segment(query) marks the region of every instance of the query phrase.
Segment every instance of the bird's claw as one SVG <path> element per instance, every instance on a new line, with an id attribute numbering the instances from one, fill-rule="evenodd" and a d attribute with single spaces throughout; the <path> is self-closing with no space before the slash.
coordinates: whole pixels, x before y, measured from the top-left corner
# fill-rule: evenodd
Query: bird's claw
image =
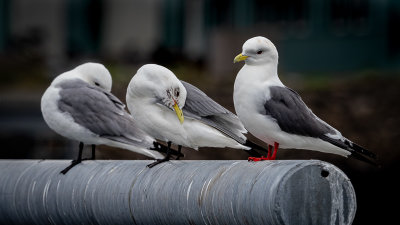
<path id="1" fill-rule="evenodd" d="M 248 157 L 248 161 L 252 161 L 255 162 L 259 161 L 272 160 L 270 157 L 266 157 L 262 156 L 260 157 Z"/>
<path id="2" fill-rule="evenodd" d="M 60 173 L 65 175 L 67 172 L 75 166 L 81 163 L 82 160 L 72 160 L 70 165 L 61 171 Z"/>
<path id="3" fill-rule="evenodd" d="M 159 164 L 164 162 L 169 161 L 169 158 L 164 158 L 162 159 L 156 159 L 156 161 L 152 163 L 147 165 L 147 167 L 151 168 Z"/>

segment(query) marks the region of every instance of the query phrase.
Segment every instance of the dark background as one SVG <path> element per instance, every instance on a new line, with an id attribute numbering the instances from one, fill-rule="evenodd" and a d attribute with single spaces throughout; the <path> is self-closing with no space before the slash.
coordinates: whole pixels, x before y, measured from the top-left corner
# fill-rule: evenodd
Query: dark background
<path id="1" fill-rule="evenodd" d="M 110 71 L 113 77 L 113 92 L 125 102 L 125 92 L 129 81 L 139 67 L 146 63 L 157 63 L 168 67 L 180 78 L 197 86 L 222 105 L 233 111 L 232 95 L 234 79 L 242 64 L 232 64 L 233 58 L 240 52 L 243 42 L 256 35 L 265 36 L 275 43 L 280 54 L 279 71 L 280 77 L 285 84 L 299 92 L 303 99 L 318 116 L 341 131 L 346 137 L 366 147 L 378 155 L 381 167 L 374 167 L 354 159 L 347 159 L 339 156 L 303 150 L 279 150 L 277 159 L 318 159 L 330 162 L 344 171 L 352 181 L 356 192 L 358 207 L 354 224 L 392 224 L 397 222 L 399 179 L 400 109 L 400 21 L 400 2 L 395 0 L 285 0 L 273 1 L 251 0 L 218 1 L 208 0 L 153 0 L 141 1 L 119 0 L 0 0 L 0 139 L 1 145 L 0 158 L 24 159 L 72 159 L 77 153 L 78 143 L 61 137 L 49 129 L 41 117 L 40 100 L 42 94 L 55 76 L 82 63 L 90 61 L 103 63 Z M 185 159 L 246 159 L 248 155 L 241 151 L 226 149 L 201 149 L 197 151 L 184 149 Z M 100 146 L 98 152 L 98 159 L 148 159 L 143 156 L 128 151 Z"/>

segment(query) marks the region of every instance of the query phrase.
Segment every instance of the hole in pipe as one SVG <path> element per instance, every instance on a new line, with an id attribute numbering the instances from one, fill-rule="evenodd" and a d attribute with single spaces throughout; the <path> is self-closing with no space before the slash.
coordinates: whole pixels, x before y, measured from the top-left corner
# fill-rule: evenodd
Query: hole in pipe
<path id="1" fill-rule="evenodd" d="M 322 170 L 321 172 L 321 176 L 325 178 L 329 176 L 329 171 L 325 170 Z"/>

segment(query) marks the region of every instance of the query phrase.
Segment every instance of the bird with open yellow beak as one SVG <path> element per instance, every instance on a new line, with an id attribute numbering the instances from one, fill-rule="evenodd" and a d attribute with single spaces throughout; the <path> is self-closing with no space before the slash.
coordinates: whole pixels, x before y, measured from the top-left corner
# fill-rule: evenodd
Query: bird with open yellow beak
<path id="1" fill-rule="evenodd" d="M 237 116 L 214 101 L 203 92 L 194 86 L 186 82 L 179 80 L 172 71 L 162 66 L 154 64 L 148 64 L 141 67 L 133 77 L 128 87 L 126 99 L 129 110 L 140 128 L 157 139 L 163 141 L 167 142 L 169 147 L 172 143 L 178 145 L 178 151 L 180 151 L 182 146 L 192 148 L 197 150 L 200 147 L 215 147 L 220 148 L 227 147 L 246 150 L 251 149 L 243 144 L 246 143 L 246 137 L 242 134 L 247 132 L 240 121 Z M 151 167 L 169 160 L 169 153 L 166 157 L 149 165 Z"/>

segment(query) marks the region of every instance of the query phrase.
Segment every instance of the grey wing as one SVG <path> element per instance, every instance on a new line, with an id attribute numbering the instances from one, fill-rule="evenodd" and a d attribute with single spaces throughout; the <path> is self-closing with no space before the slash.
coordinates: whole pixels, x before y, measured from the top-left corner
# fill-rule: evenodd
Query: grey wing
<path id="1" fill-rule="evenodd" d="M 105 91 L 102 92 L 106 95 L 107 95 L 108 98 L 114 103 L 115 107 L 116 107 L 122 111 L 125 112 L 124 110 L 125 106 L 126 105 L 122 103 L 117 97 L 110 93 Z M 101 91 L 103 90 L 98 90 Z M 95 88 L 97 88 L 96 86 Z"/>
<path id="2" fill-rule="evenodd" d="M 247 132 L 243 125 L 237 116 L 213 100 L 209 97 L 203 92 L 196 87 L 184 81 L 181 81 L 187 92 L 187 96 L 185 104 L 182 110 L 185 117 L 197 119 L 210 126 L 216 129 L 240 143 L 245 143 L 246 137 L 242 134 Z"/>
<path id="3" fill-rule="evenodd" d="M 60 92 L 60 99 L 58 105 L 61 111 L 69 113 L 75 122 L 85 127 L 94 133 L 106 138 L 128 144 L 133 144 L 145 147 L 152 147 L 152 142 L 148 135 L 139 129 L 137 127 L 131 116 L 124 110 L 124 104 L 116 97 L 110 93 L 96 87 L 87 84 L 77 83 L 75 85 L 63 86 Z"/>
<path id="4" fill-rule="evenodd" d="M 287 133 L 299 135 L 319 138 L 326 135 L 326 134 L 337 135 L 338 132 L 333 128 L 313 114 L 311 110 L 306 105 L 295 91 L 286 87 L 274 86 L 270 88 L 270 92 L 271 98 L 265 102 L 264 106 L 265 114 L 275 119 L 281 129 Z"/>
<path id="5" fill-rule="evenodd" d="M 339 131 L 338 131 L 312 113 L 312 112 L 306 105 L 298 94 L 290 88 L 274 86 L 275 87 L 270 87 L 271 98 L 264 103 L 265 114 L 275 119 L 281 129 L 288 133 L 317 138 L 319 138 L 332 144 L 338 147 L 349 151 L 351 155 L 359 159 L 368 162 L 372 163 L 362 155 L 364 155 L 372 158 L 376 158 L 375 154 L 362 147 L 342 136 Z"/>

